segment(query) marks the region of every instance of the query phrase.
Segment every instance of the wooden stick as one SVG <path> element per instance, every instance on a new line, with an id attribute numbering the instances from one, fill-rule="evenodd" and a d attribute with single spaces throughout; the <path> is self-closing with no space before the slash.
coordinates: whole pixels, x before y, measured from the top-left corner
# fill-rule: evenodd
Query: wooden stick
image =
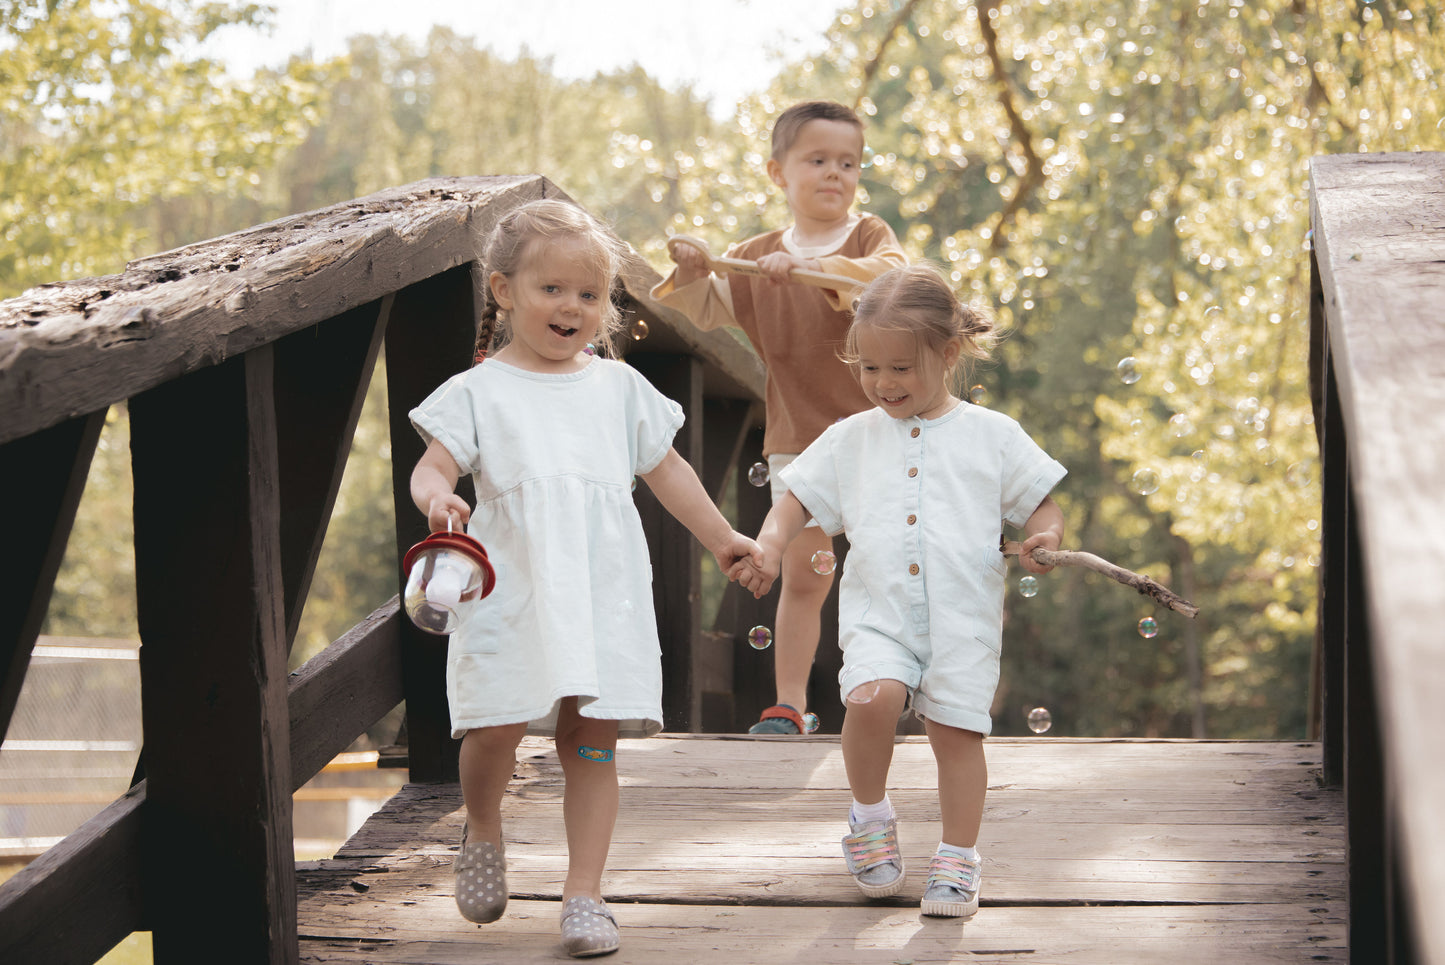
<path id="1" fill-rule="evenodd" d="M 1096 571 L 1138 591 L 1142 595 L 1146 595 L 1163 605 L 1192 619 L 1198 615 L 1198 606 L 1182 598 L 1147 576 L 1123 568 L 1090 553 L 1075 551 L 1050 551 L 1036 547 L 1031 554 L 1031 558 L 1042 565 L 1055 566 L 1080 566 Z M 1004 556 L 1019 556 L 1020 543 L 1016 541 L 1007 541 L 1003 547 Z"/>
<path id="2" fill-rule="evenodd" d="M 758 266 L 755 261 L 737 258 L 713 256 L 706 241 L 689 235 L 674 235 L 667 240 L 667 246 L 670 253 L 674 252 L 677 246 L 684 245 L 694 248 L 706 258 L 708 269 L 719 274 L 738 274 L 756 277 L 768 277 Z M 809 286 L 831 289 L 843 294 L 856 292 L 865 287 L 865 283 L 847 276 L 796 268 L 790 272 L 789 277 L 792 281 Z"/>

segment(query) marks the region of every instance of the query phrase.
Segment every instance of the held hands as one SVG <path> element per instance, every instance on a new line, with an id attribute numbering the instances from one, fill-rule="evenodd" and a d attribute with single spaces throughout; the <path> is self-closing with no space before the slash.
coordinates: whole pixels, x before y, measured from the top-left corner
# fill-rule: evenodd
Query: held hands
<path id="1" fill-rule="evenodd" d="M 711 548 L 720 571 L 727 575 L 730 581 L 736 581 L 733 572 L 740 567 L 752 568 L 763 565 L 763 551 L 759 544 L 750 538 L 732 529 L 721 543 Z"/>
<path id="2" fill-rule="evenodd" d="M 772 551 L 762 544 L 754 544 L 759 546 L 758 556 L 740 558 L 726 572 L 730 581 L 737 582 L 757 598 L 763 597 L 770 591 L 780 572 L 782 556 L 782 551 Z"/>

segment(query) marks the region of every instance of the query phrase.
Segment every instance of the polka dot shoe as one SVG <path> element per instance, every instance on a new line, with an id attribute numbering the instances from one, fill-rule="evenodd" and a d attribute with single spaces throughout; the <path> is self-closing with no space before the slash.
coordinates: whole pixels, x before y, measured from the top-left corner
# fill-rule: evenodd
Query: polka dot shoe
<path id="1" fill-rule="evenodd" d="M 499 919 L 505 910 L 508 898 L 504 848 L 486 841 L 469 843 L 464 829 L 461 846 L 453 865 L 455 877 L 455 898 L 460 913 L 468 920 L 478 923 L 488 923 Z"/>
<path id="2" fill-rule="evenodd" d="M 619 935 L 615 919 L 605 903 L 586 896 L 574 896 L 564 903 L 562 911 L 561 931 L 563 948 L 571 957 L 588 957 L 614 952 L 619 946 Z"/>

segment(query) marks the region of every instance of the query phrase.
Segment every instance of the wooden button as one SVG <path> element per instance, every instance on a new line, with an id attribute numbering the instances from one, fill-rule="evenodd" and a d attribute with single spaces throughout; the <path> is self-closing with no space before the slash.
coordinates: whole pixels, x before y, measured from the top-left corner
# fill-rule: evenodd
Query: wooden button
<path id="1" fill-rule="evenodd" d="M 915 525 L 917 518 L 915 514 L 909 514 L 907 518 L 907 525 Z"/>
<path id="2" fill-rule="evenodd" d="M 910 575 L 917 575 L 920 569 L 919 565 L 915 563 L 910 565 L 909 570 Z"/>
<path id="3" fill-rule="evenodd" d="M 920 435 L 921 431 L 920 427 L 914 427 L 911 431 L 911 437 L 916 438 Z"/>
<path id="4" fill-rule="evenodd" d="M 908 476 L 911 478 L 916 477 L 918 473 L 918 469 L 915 467 L 913 467 L 908 470 Z"/>

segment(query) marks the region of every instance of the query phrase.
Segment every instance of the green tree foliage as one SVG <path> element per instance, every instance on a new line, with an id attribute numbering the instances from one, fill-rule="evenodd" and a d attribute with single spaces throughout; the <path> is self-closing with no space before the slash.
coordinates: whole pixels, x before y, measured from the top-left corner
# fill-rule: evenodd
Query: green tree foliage
<path id="1" fill-rule="evenodd" d="M 218 63 L 189 56 L 197 44 L 218 30 L 252 28 L 263 21 L 264 8 L 256 4 L 192 3 L 181 0 L 125 0 L 108 4 L 87 0 L 0 0 L 0 298 L 13 295 L 34 284 L 117 271 L 131 258 L 252 223 L 262 176 L 306 129 L 318 90 L 302 68 L 287 74 L 260 73 L 244 83 L 228 81 Z M 247 220 L 226 220 L 218 207 Z"/>

